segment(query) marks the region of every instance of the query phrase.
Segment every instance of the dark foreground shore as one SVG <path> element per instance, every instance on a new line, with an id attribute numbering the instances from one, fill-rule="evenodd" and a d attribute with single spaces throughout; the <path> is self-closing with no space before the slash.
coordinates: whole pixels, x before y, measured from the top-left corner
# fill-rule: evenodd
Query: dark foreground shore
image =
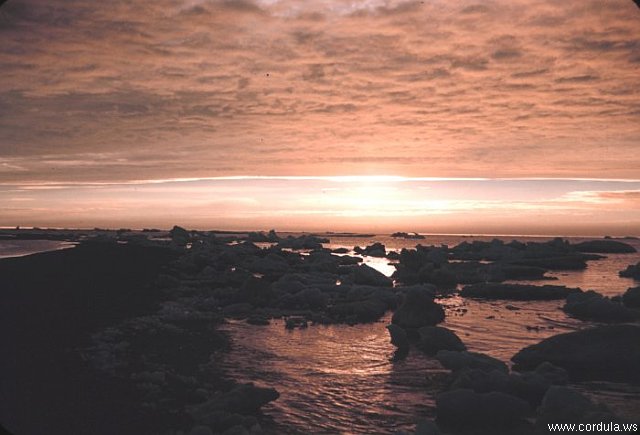
<path id="1" fill-rule="evenodd" d="M 279 397 L 274 389 L 237 383 L 225 377 L 219 368 L 217 358 L 228 349 L 229 341 L 217 328 L 223 319 L 216 305 L 201 294 L 186 296 L 166 286 L 177 279 L 180 259 L 185 255 L 185 247 L 170 243 L 133 240 L 129 243 L 96 237 L 72 249 L 0 260 L 2 287 L 0 294 L 0 343 L 3 353 L 0 365 L 0 423 L 13 435 L 49 434 L 170 434 L 189 433 L 205 435 L 210 433 L 254 429 L 260 433 L 270 433 L 258 423 L 260 406 Z"/>
<path id="2" fill-rule="evenodd" d="M 140 429 L 147 430 L 152 419 L 139 413 L 131 406 L 135 396 L 130 385 L 100 378 L 86 365 L 77 349 L 88 343 L 92 332 L 126 318 L 152 311 L 161 296 L 150 285 L 161 270 L 178 255 L 172 250 L 161 248 L 107 244 L 86 244 L 73 249 L 0 260 L 1 289 L 0 296 L 0 340 L 3 356 L 0 360 L 0 420 L 6 429 L 17 435 L 24 434 L 136 433 Z"/>

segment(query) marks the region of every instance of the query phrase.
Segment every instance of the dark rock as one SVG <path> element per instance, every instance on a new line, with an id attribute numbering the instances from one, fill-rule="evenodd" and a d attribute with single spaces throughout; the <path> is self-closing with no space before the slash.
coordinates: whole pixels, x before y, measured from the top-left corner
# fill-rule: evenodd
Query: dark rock
<path id="1" fill-rule="evenodd" d="M 299 299 L 303 301 L 302 307 L 310 309 L 315 310 L 323 309 L 326 307 L 328 300 L 328 296 L 317 288 L 307 288 L 295 294 L 294 297 Z"/>
<path id="2" fill-rule="evenodd" d="M 279 306 L 283 308 L 296 309 L 308 309 L 317 310 L 325 308 L 329 299 L 328 295 L 316 288 L 306 288 L 292 295 L 284 295 L 279 301 Z"/>
<path id="3" fill-rule="evenodd" d="M 340 254 L 345 254 L 349 252 L 349 249 L 343 247 L 341 248 L 337 248 L 332 250 L 333 253 Z"/>
<path id="4" fill-rule="evenodd" d="M 417 248 L 412 250 L 403 248 L 400 252 L 399 257 L 399 264 L 411 270 L 416 271 L 427 261 L 422 255 L 420 250 L 419 252 Z"/>
<path id="5" fill-rule="evenodd" d="M 290 267 L 287 261 L 282 256 L 272 253 L 270 253 L 262 258 L 255 258 L 248 267 L 250 271 L 266 275 L 275 275 L 278 277 L 286 273 Z"/>
<path id="6" fill-rule="evenodd" d="M 392 323 L 404 328 L 411 328 L 416 329 L 425 326 L 432 326 L 443 321 L 445 317 L 444 309 L 438 304 L 433 301 L 435 289 L 431 286 L 415 286 L 406 291 L 403 304 L 397 309 L 392 318 Z"/>
<path id="7" fill-rule="evenodd" d="M 400 361 L 404 359 L 408 356 L 409 352 L 409 347 L 405 347 L 401 348 L 398 348 L 395 350 L 391 359 L 392 362 Z"/>
<path id="8" fill-rule="evenodd" d="M 396 238 L 411 239 L 425 239 L 425 236 L 421 235 L 417 233 L 397 232 L 394 233 L 390 236 Z"/>
<path id="9" fill-rule="evenodd" d="M 439 350 L 462 351 L 466 351 L 466 346 L 454 332 L 447 328 L 435 326 L 426 326 L 418 329 L 419 336 L 419 340 L 417 347 L 428 355 L 435 355 Z"/>
<path id="10" fill-rule="evenodd" d="M 593 405 L 589 399 L 580 393 L 570 388 L 561 386 L 550 388 L 544 398 L 539 411 L 539 416 L 550 421 L 557 422 L 577 422 Z"/>
<path id="11" fill-rule="evenodd" d="M 341 303 L 336 304 L 329 309 L 331 316 L 338 321 L 348 323 L 365 323 L 377 321 L 386 313 L 387 309 L 386 303 L 377 299 L 372 298 L 367 300 Z"/>
<path id="12" fill-rule="evenodd" d="M 159 288 L 163 288 L 168 289 L 178 287 L 180 284 L 180 280 L 173 276 L 165 274 L 159 274 L 156 279 L 156 284 Z"/>
<path id="13" fill-rule="evenodd" d="M 508 372 L 508 367 L 504 362 L 484 354 L 465 351 L 456 351 L 442 350 L 436 353 L 436 359 L 446 368 L 452 371 L 456 372 L 467 369 L 477 369 L 482 371 L 489 372 L 496 370 L 506 373 Z"/>
<path id="14" fill-rule="evenodd" d="M 280 239 L 277 245 L 278 248 L 285 248 L 297 250 L 310 249 L 322 249 L 322 243 L 329 243 L 329 239 L 316 237 L 311 235 L 302 235 L 298 237 L 289 236 L 285 238 L 280 238 Z"/>
<path id="15" fill-rule="evenodd" d="M 377 242 L 364 248 L 354 247 L 354 252 L 363 255 L 374 257 L 378 257 L 380 258 L 385 257 L 386 253 L 386 248 L 384 244 Z"/>
<path id="16" fill-rule="evenodd" d="M 254 416 L 247 416 L 236 413 L 228 413 L 221 418 L 219 424 L 214 426 L 217 434 L 232 435 L 248 435 L 249 433 L 246 428 L 258 423 Z"/>
<path id="17" fill-rule="evenodd" d="M 427 283 L 435 285 L 439 287 L 451 288 L 455 287 L 458 281 L 455 272 L 445 265 L 436 266 L 435 263 L 427 263 L 418 270 L 417 276 L 420 283 Z"/>
<path id="18" fill-rule="evenodd" d="M 222 431 L 222 435 L 250 435 L 250 433 L 247 429 L 247 428 L 242 425 L 235 425 L 228 429 L 223 432 Z"/>
<path id="19" fill-rule="evenodd" d="M 378 290 L 382 290 L 383 292 L 393 294 L 391 289 L 367 285 L 352 285 L 354 286 L 344 288 L 347 290 L 345 295 L 346 299 L 351 301 L 368 299 L 368 298 L 372 297 L 373 293 Z"/>
<path id="20" fill-rule="evenodd" d="M 547 390 L 551 387 L 552 383 L 545 377 L 535 372 L 527 372 L 522 374 L 516 373 L 510 374 L 508 377 L 508 392 L 511 394 L 524 400 L 528 403 L 535 409 L 541 402 Z"/>
<path id="21" fill-rule="evenodd" d="M 555 384 L 559 385 L 566 384 L 567 380 L 566 371 L 545 362 L 533 372 L 517 373 L 508 374 L 504 371 L 496 370 L 465 369 L 457 372 L 457 376 L 451 385 L 451 389 L 470 389 L 478 393 L 497 391 L 515 396 L 527 401 L 534 409 L 539 405 L 548 388 Z"/>
<path id="22" fill-rule="evenodd" d="M 161 371 L 150 372 L 146 372 L 134 373 L 131 377 L 131 379 L 138 382 L 145 382 L 155 384 L 165 384 L 166 380 L 166 373 Z"/>
<path id="23" fill-rule="evenodd" d="M 563 368 L 568 372 L 571 378 L 578 379 L 596 379 L 633 381 L 640 378 L 640 373 L 637 369 L 640 365 L 640 327 L 633 325 L 611 325 L 598 327 L 557 335 L 546 339 L 537 344 L 525 348 L 518 352 L 512 359 L 516 365 L 514 369 L 521 370 L 532 369 L 546 361 Z"/>
<path id="24" fill-rule="evenodd" d="M 612 240 L 594 240 L 582 242 L 572 246 L 580 252 L 597 253 L 634 253 L 638 251 L 632 246 L 623 242 Z"/>
<path id="25" fill-rule="evenodd" d="M 485 264 L 473 261 L 466 261 L 462 262 L 457 262 L 449 263 L 446 267 L 447 270 L 455 275 L 455 281 L 460 284 L 469 284 L 491 282 L 500 282 L 506 279 L 501 268 L 493 264 Z"/>
<path id="26" fill-rule="evenodd" d="M 223 315 L 230 317 L 247 317 L 253 310 L 253 306 L 249 303 L 237 303 L 228 305 L 223 308 Z"/>
<path id="27" fill-rule="evenodd" d="M 269 319 L 263 316 L 255 315 L 251 315 L 253 316 L 248 317 L 246 321 L 248 323 L 252 325 L 263 326 L 269 325 L 270 323 Z"/>
<path id="28" fill-rule="evenodd" d="M 248 415 L 256 413 L 261 407 L 279 397 L 279 393 L 274 388 L 265 388 L 257 387 L 250 383 L 238 385 L 228 392 L 215 394 L 211 399 L 201 404 L 195 405 L 190 408 L 189 412 L 195 421 L 203 425 L 215 426 L 219 419 L 222 412 L 227 413 L 231 412 L 239 414 Z"/>
<path id="29" fill-rule="evenodd" d="M 390 260 L 399 260 L 400 256 L 400 255 L 398 252 L 394 251 L 389 251 L 386 255 L 386 257 Z"/>
<path id="30" fill-rule="evenodd" d="M 360 285 L 354 285 L 347 291 L 345 296 L 348 301 L 360 301 L 374 299 L 383 302 L 388 309 L 392 309 L 396 308 L 398 296 L 389 288 L 384 287 L 380 287 Z"/>
<path id="31" fill-rule="evenodd" d="M 377 288 L 371 293 L 370 298 L 379 300 L 385 303 L 388 309 L 395 309 L 397 308 L 399 296 L 390 289 L 386 288 Z"/>
<path id="32" fill-rule="evenodd" d="M 352 257 L 332 255 L 329 251 L 319 250 L 310 253 L 308 256 L 304 257 L 304 262 L 305 270 L 316 272 L 337 273 L 340 265 L 344 263 L 346 259 L 347 261 Z"/>
<path id="33" fill-rule="evenodd" d="M 392 287 L 393 281 L 389 278 L 380 272 L 373 268 L 365 264 L 363 264 L 351 268 L 353 276 L 353 283 L 358 284 L 376 286 L 388 287 Z"/>
<path id="34" fill-rule="evenodd" d="M 427 247 L 419 245 L 414 250 L 402 249 L 400 253 L 400 263 L 411 269 L 418 270 L 427 264 L 431 264 L 438 266 L 448 263 L 449 253 L 448 247 L 445 245 L 438 247 L 433 246 Z"/>
<path id="35" fill-rule="evenodd" d="M 277 242 L 281 239 L 273 229 L 267 233 L 261 232 L 263 231 L 257 232 L 248 232 L 248 239 L 252 242 Z"/>
<path id="36" fill-rule="evenodd" d="M 345 266 L 358 264 L 363 262 L 363 259 L 359 257 L 355 257 L 344 255 L 338 257 L 338 264 L 342 266 Z"/>
<path id="37" fill-rule="evenodd" d="M 448 246 L 442 246 L 440 247 L 431 247 L 424 250 L 426 254 L 425 258 L 427 262 L 436 265 L 441 266 L 448 263 L 449 254 L 448 253 Z"/>
<path id="38" fill-rule="evenodd" d="M 632 278 L 636 280 L 640 280 L 640 262 L 634 265 L 630 265 L 624 270 L 619 272 L 619 276 L 622 277 Z"/>
<path id="39" fill-rule="evenodd" d="M 374 322 L 380 319 L 387 311 L 387 304 L 380 300 L 371 298 L 360 302 L 354 302 L 354 307 L 353 311 L 355 318 L 358 322 Z"/>
<path id="40" fill-rule="evenodd" d="M 536 426 L 540 432 L 547 433 L 548 428 L 547 424 L 576 423 L 594 423 L 596 424 L 604 422 L 608 423 L 621 421 L 614 415 L 603 405 L 596 405 L 588 398 L 582 394 L 570 388 L 559 386 L 552 386 L 547 391 L 538 410 L 538 417 L 536 422 Z"/>
<path id="41" fill-rule="evenodd" d="M 441 433 L 437 426 L 434 422 L 427 420 L 421 420 L 417 423 L 414 435 L 441 435 Z"/>
<path id="42" fill-rule="evenodd" d="M 249 276 L 245 281 L 237 293 L 237 300 L 240 302 L 249 303 L 255 306 L 264 306 L 270 304 L 274 296 L 274 293 L 270 286 L 270 283 L 265 279 Z"/>
<path id="43" fill-rule="evenodd" d="M 419 283 L 418 275 L 416 270 L 412 270 L 403 265 L 399 263 L 392 264 L 396 269 L 392 275 L 392 278 L 398 282 L 407 285 L 413 285 Z"/>
<path id="44" fill-rule="evenodd" d="M 183 228 L 178 226 L 174 226 L 169 232 L 171 238 L 174 243 L 179 246 L 183 246 L 187 244 L 191 239 L 190 233 Z"/>
<path id="45" fill-rule="evenodd" d="M 584 320 L 589 320 L 608 323 L 618 323 L 632 321 L 640 318 L 640 313 L 630 309 L 619 303 L 614 302 L 598 293 L 592 291 L 588 291 L 583 293 L 575 293 L 568 295 L 566 302 L 562 309 L 567 313 L 574 317 Z"/>
<path id="46" fill-rule="evenodd" d="M 459 428 L 472 428 L 477 429 L 502 428 L 520 425 L 532 412 L 528 403 L 514 396 L 499 392 L 479 393 L 466 389 L 459 389 L 439 394 L 436 399 L 437 415 L 437 421 L 448 427 Z"/>
<path id="47" fill-rule="evenodd" d="M 249 256 L 256 256 L 261 255 L 264 251 L 253 243 L 246 241 L 238 244 L 225 247 L 225 249 L 218 259 L 218 262 L 234 267 L 241 263 L 243 259 Z"/>
<path id="48" fill-rule="evenodd" d="M 550 363 L 545 361 L 538 366 L 535 370 L 535 373 L 541 375 L 555 385 L 564 385 L 568 383 L 569 379 L 568 374 L 566 370 L 560 367 L 555 366 Z"/>
<path id="49" fill-rule="evenodd" d="M 535 267 L 563 269 L 585 268 L 584 260 L 594 258 L 578 252 L 565 240 L 557 238 L 547 242 L 529 242 L 525 244 L 515 241 L 505 244 L 502 240 L 495 239 L 489 242 L 480 241 L 466 242 L 461 243 L 451 250 L 453 258 L 463 260 L 480 260 L 497 261 Z"/>
<path id="50" fill-rule="evenodd" d="M 623 303 L 626 307 L 631 308 L 636 308 L 634 309 L 640 308 L 640 287 L 636 287 L 634 288 L 630 288 L 626 291 L 622 297 Z"/>
<path id="51" fill-rule="evenodd" d="M 297 328 L 295 327 L 303 329 L 308 327 L 308 323 L 306 319 L 304 317 L 298 316 L 291 316 L 286 318 L 285 323 L 285 328 L 291 330 Z"/>
<path id="52" fill-rule="evenodd" d="M 541 286 L 518 284 L 509 284 L 488 283 L 484 284 L 476 284 L 465 286 L 459 294 L 464 297 L 483 299 L 531 300 L 546 300 L 563 299 L 572 293 L 581 292 L 580 288 L 568 288 L 564 286 L 557 286 L 547 285 Z"/>
<path id="53" fill-rule="evenodd" d="M 282 276 L 270 286 L 276 291 L 288 293 L 296 293 L 305 288 L 309 287 L 322 288 L 334 286 L 336 281 L 336 277 L 330 273 L 316 272 L 300 273 L 289 273 Z"/>
<path id="54" fill-rule="evenodd" d="M 497 261 L 506 258 L 513 258 L 519 252 L 510 246 L 505 246 L 504 242 L 497 239 L 495 239 L 489 242 L 479 241 L 473 241 L 471 244 L 465 241 L 459 244 L 452 249 L 453 258 L 464 260 L 480 260 Z"/>
<path id="55" fill-rule="evenodd" d="M 202 425 L 197 426 L 193 427 L 189 433 L 189 435 L 213 435 L 213 432 L 210 427 Z"/>
<path id="56" fill-rule="evenodd" d="M 487 371 L 478 369 L 464 369 L 458 371 L 457 375 L 451 385 L 450 389 L 469 389 L 479 393 L 484 393 L 494 391 L 508 392 L 508 373 L 498 370 L 492 369 Z"/>
<path id="57" fill-rule="evenodd" d="M 409 342 L 406 331 L 402 328 L 394 324 L 386 325 L 389 332 L 391 340 L 391 344 L 392 344 L 398 348 L 404 349 L 409 347 Z"/>

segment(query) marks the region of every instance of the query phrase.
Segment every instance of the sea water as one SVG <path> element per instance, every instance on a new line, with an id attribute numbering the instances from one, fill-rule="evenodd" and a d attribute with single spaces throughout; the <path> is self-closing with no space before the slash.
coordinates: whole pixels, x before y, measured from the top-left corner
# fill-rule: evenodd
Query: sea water
<path id="1" fill-rule="evenodd" d="M 272 417 L 279 433 L 393 433 L 399 430 L 411 430 L 419 418 L 435 418 L 435 395 L 446 386 L 446 373 L 434 359 L 412 350 L 405 360 L 393 361 L 394 350 L 385 326 L 391 322 L 389 312 L 381 321 L 370 324 L 314 326 L 305 329 L 287 330 L 281 320 L 272 321 L 269 326 L 253 326 L 241 321 L 230 321 L 222 327 L 231 335 L 233 345 L 223 364 L 230 376 L 237 380 L 277 388 L 281 397 L 263 408 L 265 414 Z M 445 307 L 446 319 L 441 325 L 454 330 L 471 351 L 486 353 L 507 362 L 520 349 L 554 335 L 587 327 L 593 324 L 568 317 L 560 308 L 565 301 L 478 301 L 455 296 L 437 301 Z M 640 253 L 628 254 L 607 254 L 605 260 L 589 261 L 587 270 L 547 273 L 558 280 L 540 282 L 595 290 L 608 296 L 620 295 L 629 287 L 640 285 L 632 279 L 618 277 L 619 271 L 640 261 Z M 600 382 L 573 385 L 595 399 L 607 403 L 616 411 L 631 418 L 640 416 L 640 387 L 632 385 Z M 377 241 L 385 244 L 387 251 L 413 247 L 417 244 L 453 246 L 463 241 L 490 240 L 495 237 L 429 236 L 424 240 L 395 239 L 389 236 L 361 237 L 331 237 L 328 248 L 366 246 Z M 364 262 L 390 276 L 394 269 L 386 259 L 365 257 Z M 552 238 L 512 237 L 498 237 L 507 242 L 511 240 L 542 242 Z M 635 247 L 640 251 L 640 240 L 623 240 Z M 590 239 L 568 238 L 573 243 Z"/>
<path id="2" fill-rule="evenodd" d="M 0 240 L 0 259 L 5 258 L 25 256 L 37 253 L 71 248 L 77 244 L 73 242 L 50 240 Z"/>

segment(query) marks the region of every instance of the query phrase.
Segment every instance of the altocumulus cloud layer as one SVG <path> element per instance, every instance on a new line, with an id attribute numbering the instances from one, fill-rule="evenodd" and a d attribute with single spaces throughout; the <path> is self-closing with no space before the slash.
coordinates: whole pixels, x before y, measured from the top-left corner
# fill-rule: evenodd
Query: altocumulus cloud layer
<path id="1" fill-rule="evenodd" d="M 640 131 L 640 10 L 629 0 L 587 0 L 564 2 L 554 0 L 424 1 L 335 0 L 320 2 L 288 0 L 171 0 L 98 2 L 91 0 L 9 0 L 0 10 L 0 181 L 4 184 L 117 181 L 234 175 L 314 175 L 387 174 L 454 177 L 579 177 L 638 178 Z"/>

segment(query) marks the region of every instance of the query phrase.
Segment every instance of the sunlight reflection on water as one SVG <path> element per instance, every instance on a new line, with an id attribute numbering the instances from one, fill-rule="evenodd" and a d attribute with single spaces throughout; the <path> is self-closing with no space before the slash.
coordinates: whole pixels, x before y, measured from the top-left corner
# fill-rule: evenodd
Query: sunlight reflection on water
<path id="1" fill-rule="evenodd" d="M 445 373 L 436 361 L 418 353 L 413 353 L 404 361 L 392 362 L 394 347 L 390 344 L 385 326 L 390 320 L 389 316 L 382 322 L 351 327 L 342 325 L 314 326 L 307 329 L 288 331 L 282 321 L 273 321 L 271 325 L 257 328 L 242 322 L 233 322 L 222 327 L 233 334 L 234 348 L 226 362 L 226 367 L 235 378 L 245 381 L 258 381 L 276 388 L 281 394 L 280 399 L 265 407 L 264 411 L 282 425 L 278 432 L 335 433 L 387 433 L 400 429 L 413 427 L 418 416 L 433 416 L 433 395 L 441 388 Z M 426 377 L 429 372 L 433 378 Z"/>

